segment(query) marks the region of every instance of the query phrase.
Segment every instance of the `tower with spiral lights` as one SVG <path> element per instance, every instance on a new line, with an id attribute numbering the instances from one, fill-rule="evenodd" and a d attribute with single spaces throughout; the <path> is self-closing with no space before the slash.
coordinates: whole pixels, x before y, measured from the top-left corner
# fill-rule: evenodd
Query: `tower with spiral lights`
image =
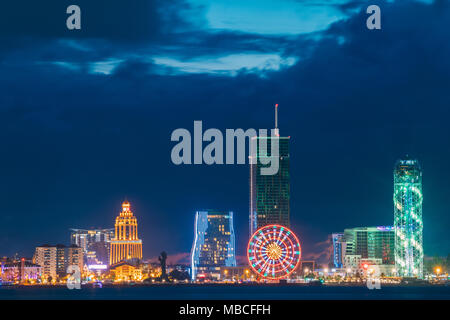
<path id="1" fill-rule="evenodd" d="M 395 262 L 398 275 L 404 277 L 423 277 L 423 240 L 422 235 L 423 231 L 422 210 L 423 195 L 422 192 L 422 171 L 418 161 L 408 158 L 397 161 L 394 172 L 394 218 L 395 240 Z"/>

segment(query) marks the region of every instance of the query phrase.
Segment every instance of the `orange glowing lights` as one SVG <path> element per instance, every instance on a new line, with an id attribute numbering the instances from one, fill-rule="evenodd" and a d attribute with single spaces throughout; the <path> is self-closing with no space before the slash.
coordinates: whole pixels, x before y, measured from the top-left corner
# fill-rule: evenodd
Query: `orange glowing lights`
<path id="1" fill-rule="evenodd" d="M 279 245 L 275 243 L 272 243 L 268 245 L 267 249 L 267 253 L 270 259 L 276 260 L 280 258 L 282 254 L 282 250 L 280 246 Z"/>
<path id="2" fill-rule="evenodd" d="M 113 240 L 111 240 L 111 245 L 110 264 L 112 265 L 121 261 L 134 258 L 142 259 L 142 241 L 138 238 L 137 225 L 138 227 L 137 220 L 130 209 L 131 205 L 127 200 L 122 203 L 122 210 L 116 218 L 115 229 L 115 236 Z"/>

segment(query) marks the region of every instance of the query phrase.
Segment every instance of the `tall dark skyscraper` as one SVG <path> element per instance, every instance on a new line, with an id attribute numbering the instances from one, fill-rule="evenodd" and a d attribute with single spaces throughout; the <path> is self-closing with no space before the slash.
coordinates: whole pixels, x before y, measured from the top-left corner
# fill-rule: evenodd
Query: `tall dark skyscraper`
<path id="1" fill-rule="evenodd" d="M 289 145 L 290 137 L 281 137 L 279 134 L 277 120 L 277 114 L 278 104 L 275 107 L 275 136 L 261 137 L 256 137 L 252 138 L 251 143 L 256 143 L 256 159 L 252 159 L 250 163 L 250 236 L 258 229 L 269 224 L 277 224 L 290 227 L 290 196 Z M 271 144 L 276 139 L 279 146 L 279 171 L 274 175 L 261 175 L 261 167 L 268 167 L 259 160 L 265 157 L 271 157 Z M 260 144 L 261 139 L 267 139 L 267 147 L 261 149 Z"/>
<path id="2" fill-rule="evenodd" d="M 394 173 L 394 217 L 395 239 L 395 262 L 399 276 L 423 278 L 423 259 L 424 255 L 422 234 L 423 230 L 422 211 L 423 194 L 422 193 L 422 171 L 418 161 L 406 157 L 406 159 L 398 160 L 395 166 Z"/>
<path id="3" fill-rule="evenodd" d="M 197 211 L 195 217 L 195 234 L 191 254 L 191 276 L 194 281 L 199 274 L 207 273 L 219 276 L 220 272 L 220 267 L 230 266 L 236 266 L 235 247 L 235 238 L 233 220 L 233 212 L 224 212 L 212 210 Z"/>

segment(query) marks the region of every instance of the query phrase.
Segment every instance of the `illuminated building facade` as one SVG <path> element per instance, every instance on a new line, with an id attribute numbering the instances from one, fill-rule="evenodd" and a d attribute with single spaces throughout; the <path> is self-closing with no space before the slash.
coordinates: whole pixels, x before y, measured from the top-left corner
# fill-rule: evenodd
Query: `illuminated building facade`
<path id="1" fill-rule="evenodd" d="M 250 140 L 256 151 L 256 160 L 251 154 L 250 159 L 250 236 L 257 230 L 262 227 L 271 224 L 275 224 L 290 227 L 290 173 L 289 168 L 290 164 L 289 147 L 290 137 L 280 137 L 276 122 L 275 127 L 276 136 L 260 137 L 254 137 Z M 269 166 L 262 163 L 261 158 L 271 158 L 271 146 L 273 141 L 277 141 L 279 148 L 279 169 L 277 173 L 273 175 L 261 175 L 261 168 Z M 266 147 L 261 147 L 261 139 L 267 140 Z"/>
<path id="2" fill-rule="evenodd" d="M 360 265 L 360 261 L 371 261 L 371 264 L 384 265 L 394 265 L 395 261 L 395 235 L 393 226 L 380 226 L 376 227 L 365 227 L 345 229 L 343 233 L 335 233 L 332 235 L 333 243 L 333 260 L 335 268 L 343 268 L 358 269 Z"/>
<path id="3" fill-rule="evenodd" d="M 395 234 L 394 230 L 392 226 L 380 226 L 374 228 L 377 230 L 370 231 L 371 228 L 369 228 L 368 235 L 368 258 L 381 259 L 381 263 L 384 265 L 395 265 Z"/>
<path id="4" fill-rule="evenodd" d="M 237 281 L 241 280 L 243 281 L 254 280 L 258 277 L 257 276 L 252 269 L 247 266 L 233 266 L 229 267 L 220 267 L 220 280 L 227 281 Z"/>
<path id="5" fill-rule="evenodd" d="M 40 278 L 42 273 L 42 268 L 40 265 L 32 263 L 31 261 L 27 261 L 24 257 L 20 261 L 16 261 L 7 263 L 1 265 L 1 270 L 0 277 L 3 282 L 17 282 L 21 283 L 23 282 L 36 280 Z"/>
<path id="6" fill-rule="evenodd" d="M 83 268 L 83 249 L 75 245 L 67 246 L 59 244 L 57 245 L 50 245 L 47 244 L 36 247 L 33 262 L 41 266 L 42 268 L 42 275 L 55 279 L 57 276 L 62 277 L 66 275 L 67 267 L 70 265 L 77 265 L 82 272 Z"/>
<path id="7" fill-rule="evenodd" d="M 235 249 L 235 238 L 233 222 L 233 212 L 222 212 L 209 210 L 207 211 L 197 211 L 195 217 L 194 236 L 194 240 L 191 253 L 191 277 L 194 281 L 200 273 L 213 273 L 220 277 L 220 267 L 229 266 L 236 266 Z"/>
<path id="8" fill-rule="evenodd" d="M 88 266 L 91 265 L 109 265 L 110 247 L 110 242 L 114 237 L 114 228 L 108 229 L 71 229 L 71 243 L 83 248 L 84 252 L 85 262 Z"/>
<path id="9" fill-rule="evenodd" d="M 423 278 L 423 256 L 424 258 L 422 231 L 423 233 L 422 210 L 423 195 L 422 192 L 422 172 L 418 160 L 406 159 L 397 161 L 394 171 L 394 208 L 395 248 L 395 262 L 397 271 L 399 276 Z"/>
<path id="10" fill-rule="evenodd" d="M 114 278 L 114 281 L 120 282 L 125 281 L 140 281 L 143 279 L 142 270 L 139 266 L 132 263 L 128 263 L 128 262 L 123 261 L 116 264 L 112 267 L 110 271 Z"/>
<path id="11" fill-rule="evenodd" d="M 111 240 L 110 259 L 110 265 L 112 265 L 122 261 L 135 258 L 142 259 L 142 242 L 138 237 L 137 226 L 138 228 L 137 220 L 130 208 L 130 203 L 126 200 L 122 205 L 122 211 L 116 219 L 115 228 L 115 236 L 113 240 Z"/>
<path id="12" fill-rule="evenodd" d="M 333 263 L 336 268 L 342 268 L 343 266 L 343 248 L 345 251 L 345 243 L 343 240 L 344 234 L 342 233 L 334 233 L 332 234 L 333 248 Z"/>
<path id="13" fill-rule="evenodd" d="M 66 268 L 71 265 L 75 265 L 79 267 L 81 272 L 82 270 L 83 272 L 84 260 L 84 252 L 82 248 L 75 245 L 71 245 L 67 247 L 66 247 L 65 251 L 66 261 Z"/>
<path id="14" fill-rule="evenodd" d="M 43 275 L 49 277 L 56 278 L 57 272 L 57 246 L 43 245 L 42 246 L 36 247 L 33 262 L 41 266 Z"/>
<path id="15" fill-rule="evenodd" d="M 395 260 L 394 256 L 395 250 L 395 235 L 392 226 L 381 226 L 377 227 L 365 227 L 349 229 L 345 229 L 344 233 L 345 249 L 345 253 L 348 255 L 359 255 L 363 259 L 381 259 L 382 264 L 394 264 Z"/>

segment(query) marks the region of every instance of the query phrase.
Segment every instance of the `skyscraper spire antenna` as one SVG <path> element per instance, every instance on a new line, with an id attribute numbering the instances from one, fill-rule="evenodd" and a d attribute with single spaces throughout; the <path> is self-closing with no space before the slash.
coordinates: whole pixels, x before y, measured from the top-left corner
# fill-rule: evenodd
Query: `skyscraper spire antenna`
<path id="1" fill-rule="evenodd" d="M 279 136 L 278 121 L 278 103 L 276 103 L 275 106 L 275 132 L 276 136 Z"/>

